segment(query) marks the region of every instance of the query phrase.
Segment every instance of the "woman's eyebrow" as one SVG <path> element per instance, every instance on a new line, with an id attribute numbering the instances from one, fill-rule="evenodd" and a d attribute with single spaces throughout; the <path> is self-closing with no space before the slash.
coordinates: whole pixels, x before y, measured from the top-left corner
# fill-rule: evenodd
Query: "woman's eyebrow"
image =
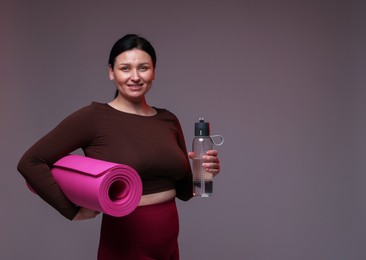
<path id="1" fill-rule="evenodd" d="M 138 63 L 138 65 L 148 65 L 151 63 L 147 62 L 140 62 L 142 63 Z M 122 63 L 118 63 L 118 65 L 130 65 L 133 63 L 129 63 L 121 62 Z"/>

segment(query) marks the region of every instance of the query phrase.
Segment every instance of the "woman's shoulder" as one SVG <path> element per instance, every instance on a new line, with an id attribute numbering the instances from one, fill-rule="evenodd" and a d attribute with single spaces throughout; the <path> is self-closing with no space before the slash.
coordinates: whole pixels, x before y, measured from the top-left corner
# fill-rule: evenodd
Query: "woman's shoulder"
<path id="1" fill-rule="evenodd" d="M 157 107 L 154 106 L 153 108 L 157 111 L 157 115 L 162 118 L 176 120 L 178 120 L 177 116 L 172 112 L 169 110 L 165 108 L 161 108 Z"/>
<path id="2" fill-rule="evenodd" d="M 80 108 L 73 113 L 98 113 L 105 111 L 109 111 L 111 110 L 107 103 L 101 103 L 96 101 L 92 101 L 91 103 Z"/>
<path id="3" fill-rule="evenodd" d="M 90 104 L 82 106 L 67 116 L 66 119 L 80 120 L 83 119 L 93 118 L 103 110 L 103 104 L 101 103 L 95 102 L 91 102 Z"/>
<path id="4" fill-rule="evenodd" d="M 110 106 L 106 103 L 96 102 L 98 101 L 93 101 L 87 106 L 85 107 L 88 108 L 91 110 L 106 111 L 110 110 Z"/>
<path id="5" fill-rule="evenodd" d="M 176 114 L 165 108 L 159 108 L 153 107 L 155 108 L 157 112 L 157 116 L 160 121 L 163 121 L 170 124 L 173 124 L 175 128 L 180 128 L 181 126 L 180 122 Z"/>

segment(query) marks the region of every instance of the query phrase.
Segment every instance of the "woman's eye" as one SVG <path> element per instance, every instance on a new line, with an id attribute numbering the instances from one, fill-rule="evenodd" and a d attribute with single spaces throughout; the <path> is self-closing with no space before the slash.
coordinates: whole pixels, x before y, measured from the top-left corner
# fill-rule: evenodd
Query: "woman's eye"
<path id="1" fill-rule="evenodd" d="M 141 71 L 145 71 L 149 68 L 147 66 L 143 66 L 141 67 L 140 68 Z"/>
<path id="2" fill-rule="evenodd" d="M 128 71 L 130 69 L 126 66 L 119 68 L 123 71 Z"/>

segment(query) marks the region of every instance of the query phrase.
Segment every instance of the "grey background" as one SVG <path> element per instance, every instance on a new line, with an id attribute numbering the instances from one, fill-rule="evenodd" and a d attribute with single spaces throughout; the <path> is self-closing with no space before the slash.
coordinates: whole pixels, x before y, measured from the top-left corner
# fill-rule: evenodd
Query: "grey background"
<path id="1" fill-rule="evenodd" d="M 366 260 L 365 237 L 366 197 L 365 186 L 366 125 L 365 110 L 365 55 L 365 1 L 248 1 L 220 0 L 202 1 L 35 1 L 1 0 L 0 12 L 1 45 L 0 52 L 0 156 L 1 160 L 0 219 L 0 259 L 95 259 L 98 242 L 100 219 L 81 222 L 69 222 L 28 190 L 15 168 L 19 158 L 28 147 L 70 113 L 92 101 L 108 102 L 114 94 L 114 87 L 107 77 L 107 59 L 112 43 L 126 33 L 138 33 L 150 40 L 158 52 L 157 77 L 148 99 L 150 104 L 172 110 L 181 120 L 188 147 L 193 136 L 193 123 L 201 115 L 211 122 L 212 133 L 225 135 L 225 145 L 219 148 L 223 172 L 215 179 L 214 196 L 208 199 L 192 199 L 189 203 L 178 202 L 181 223 L 180 244 L 182 259 L 319 260 Z"/>

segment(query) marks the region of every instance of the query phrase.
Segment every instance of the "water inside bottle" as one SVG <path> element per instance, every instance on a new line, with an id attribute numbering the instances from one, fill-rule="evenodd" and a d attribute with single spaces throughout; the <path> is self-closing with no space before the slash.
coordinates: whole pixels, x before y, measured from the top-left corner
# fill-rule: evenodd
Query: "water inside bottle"
<path id="1" fill-rule="evenodd" d="M 194 158 L 193 161 L 193 190 L 194 196 L 208 197 L 212 195 L 213 191 L 213 177 L 212 173 L 206 172 L 206 171 L 202 165 L 202 164 L 204 160 L 201 158 Z"/>

